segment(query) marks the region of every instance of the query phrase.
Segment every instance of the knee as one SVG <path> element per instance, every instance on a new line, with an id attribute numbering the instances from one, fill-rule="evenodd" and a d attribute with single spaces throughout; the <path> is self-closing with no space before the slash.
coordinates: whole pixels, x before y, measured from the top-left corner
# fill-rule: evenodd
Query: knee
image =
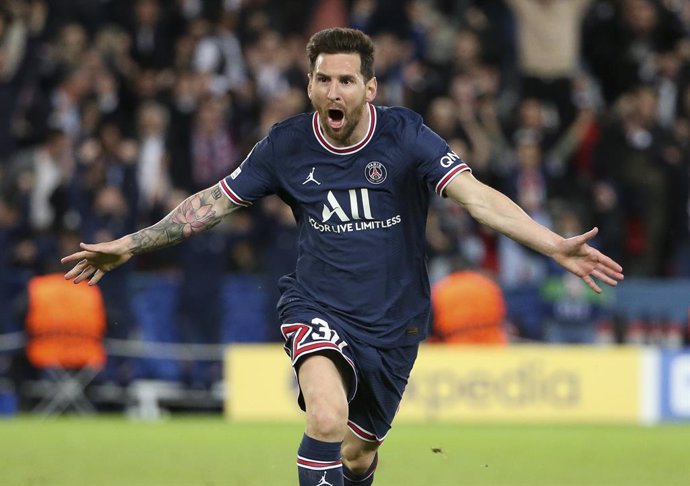
<path id="1" fill-rule="evenodd" d="M 363 474 L 368 470 L 375 458 L 378 448 L 378 444 L 373 443 L 364 447 L 360 444 L 344 443 L 341 451 L 342 453 L 342 460 L 349 470 L 356 474 Z"/>
<path id="2" fill-rule="evenodd" d="M 325 403 L 317 401 L 314 403 L 307 404 L 307 434 L 312 437 L 321 440 L 334 442 L 343 440 L 347 427 L 347 405 L 333 404 Z"/>

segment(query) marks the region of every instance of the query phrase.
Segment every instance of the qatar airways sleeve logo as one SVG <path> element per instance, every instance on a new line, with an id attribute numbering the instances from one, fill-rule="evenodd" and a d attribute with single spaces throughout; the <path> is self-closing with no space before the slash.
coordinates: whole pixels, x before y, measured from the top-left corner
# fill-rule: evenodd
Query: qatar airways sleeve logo
<path id="1" fill-rule="evenodd" d="M 447 168 L 451 166 L 455 161 L 460 160 L 460 157 L 452 151 L 450 151 L 440 159 L 440 165 L 445 168 Z"/>

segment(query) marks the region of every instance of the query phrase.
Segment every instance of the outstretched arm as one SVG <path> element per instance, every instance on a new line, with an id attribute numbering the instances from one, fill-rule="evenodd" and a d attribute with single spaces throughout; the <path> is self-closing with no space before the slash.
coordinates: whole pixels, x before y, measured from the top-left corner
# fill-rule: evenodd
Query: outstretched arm
<path id="1" fill-rule="evenodd" d="M 65 278 L 76 283 L 89 279 L 89 285 L 95 285 L 109 271 L 125 263 L 134 255 L 174 245 L 195 234 L 214 227 L 227 215 L 238 208 L 223 194 L 217 185 L 201 191 L 187 198 L 160 221 L 135 233 L 124 236 L 116 240 L 95 244 L 80 243 L 81 250 L 61 259 L 62 264 L 77 262 L 75 266 L 65 274 Z"/>
<path id="2" fill-rule="evenodd" d="M 566 269 L 582 278 L 596 293 L 601 293 L 601 289 L 593 279 L 594 277 L 609 285 L 614 286 L 623 278 L 622 267 L 612 259 L 587 244 L 597 233 L 599 229 L 595 228 L 585 233 L 568 239 L 562 237 L 536 222 L 508 197 L 478 181 L 470 172 L 462 172 L 446 187 L 446 194 L 465 208 L 478 221 L 522 244 L 552 258 Z"/>

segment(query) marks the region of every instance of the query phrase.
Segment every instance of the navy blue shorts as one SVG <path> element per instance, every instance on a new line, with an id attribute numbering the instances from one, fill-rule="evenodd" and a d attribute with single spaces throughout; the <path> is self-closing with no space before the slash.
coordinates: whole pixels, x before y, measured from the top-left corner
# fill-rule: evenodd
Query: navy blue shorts
<path id="1" fill-rule="evenodd" d="M 418 344 L 390 349 L 380 349 L 352 339 L 347 332 L 348 325 L 344 320 L 324 312 L 305 307 L 297 310 L 293 307 L 283 318 L 281 330 L 285 343 L 285 350 L 290 357 L 296 374 L 301 361 L 312 354 L 319 354 L 331 357 L 344 374 L 349 384 L 348 394 L 349 408 L 348 426 L 353 433 L 364 441 L 382 443 L 390 429 L 408 381 L 409 375 L 418 353 Z M 305 410 L 304 400 L 300 389 L 298 400 L 301 409 Z"/>

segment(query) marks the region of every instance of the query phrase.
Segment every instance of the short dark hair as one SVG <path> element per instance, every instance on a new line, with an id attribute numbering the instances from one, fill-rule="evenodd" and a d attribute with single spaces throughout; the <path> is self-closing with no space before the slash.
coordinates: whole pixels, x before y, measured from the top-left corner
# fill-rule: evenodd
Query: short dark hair
<path id="1" fill-rule="evenodd" d="M 366 82 L 374 77 L 374 44 L 370 37 L 358 29 L 336 27 L 319 31 L 312 36 L 307 45 L 306 50 L 309 61 L 310 72 L 314 71 L 316 60 L 320 54 L 355 53 L 360 54 L 361 66 L 361 72 Z"/>

